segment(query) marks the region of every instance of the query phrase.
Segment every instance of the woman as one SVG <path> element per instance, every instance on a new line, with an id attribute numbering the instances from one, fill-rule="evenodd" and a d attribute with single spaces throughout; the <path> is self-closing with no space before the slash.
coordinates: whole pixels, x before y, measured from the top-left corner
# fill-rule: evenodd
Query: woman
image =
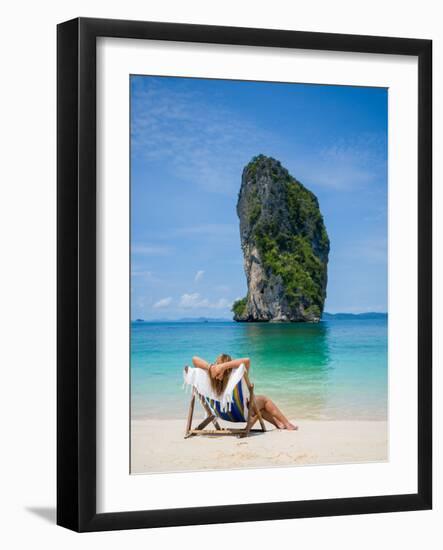
<path id="1" fill-rule="evenodd" d="M 222 354 L 217 357 L 215 363 L 210 364 L 201 358 L 194 355 L 192 359 L 194 366 L 208 371 L 210 377 L 212 388 L 217 395 L 221 395 L 226 387 L 232 369 L 238 368 L 243 363 L 248 371 L 250 367 L 250 358 L 233 359 L 227 354 Z M 273 402 L 272 400 L 263 395 L 255 395 L 255 400 L 263 418 L 274 425 L 279 429 L 296 430 L 299 428 L 290 422 Z"/>

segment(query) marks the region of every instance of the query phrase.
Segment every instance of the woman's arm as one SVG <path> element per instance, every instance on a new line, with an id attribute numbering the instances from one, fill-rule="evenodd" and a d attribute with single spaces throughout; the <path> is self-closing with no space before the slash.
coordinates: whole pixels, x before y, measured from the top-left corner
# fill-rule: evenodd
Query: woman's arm
<path id="1" fill-rule="evenodd" d="M 192 361 L 192 362 L 195 367 L 203 369 L 209 371 L 209 369 L 210 365 L 203 359 L 197 356 L 193 356 Z"/>
<path id="2" fill-rule="evenodd" d="M 237 359 L 231 361 L 215 365 L 212 368 L 212 375 L 216 378 L 222 377 L 225 370 L 230 369 L 238 368 L 243 363 L 248 371 L 250 367 L 250 358 L 241 358 Z"/>

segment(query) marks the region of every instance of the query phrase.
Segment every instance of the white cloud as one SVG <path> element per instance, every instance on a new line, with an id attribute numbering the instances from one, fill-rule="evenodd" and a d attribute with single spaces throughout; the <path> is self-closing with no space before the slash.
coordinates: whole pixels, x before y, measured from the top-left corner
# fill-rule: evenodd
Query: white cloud
<path id="1" fill-rule="evenodd" d="M 320 187 L 343 191 L 354 190 L 358 188 L 372 189 L 376 186 L 385 187 L 387 175 L 387 137 L 382 131 L 380 133 L 362 133 L 357 136 L 347 138 L 335 139 L 317 147 L 299 151 L 297 148 L 282 154 L 282 161 L 291 174 L 314 191 Z"/>
<path id="2" fill-rule="evenodd" d="M 153 304 L 153 308 L 157 309 L 162 308 L 168 307 L 172 302 L 172 297 L 167 297 L 160 299 L 160 300 Z"/>
<path id="3" fill-rule="evenodd" d="M 196 282 L 200 281 L 203 277 L 205 272 L 204 270 L 198 270 L 196 273 L 194 280 Z"/>
<path id="4" fill-rule="evenodd" d="M 175 175 L 187 181 L 202 187 L 207 191 L 231 195 L 238 187 L 242 167 L 267 143 L 275 141 L 276 137 L 259 127 L 253 119 L 248 119 L 240 113 L 218 103 L 210 102 L 205 95 L 191 91 L 186 86 L 186 81 L 173 90 L 160 79 L 151 77 L 137 79 L 133 84 L 132 104 L 133 108 L 132 139 L 133 150 L 152 161 L 166 162 Z"/>
<path id="5" fill-rule="evenodd" d="M 221 298 L 214 304 L 213 308 L 214 307 L 217 309 L 221 309 L 230 308 L 232 304 L 230 301 L 225 298 Z"/>
<path id="6" fill-rule="evenodd" d="M 354 241 L 350 240 L 347 244 L 346 248 L 342 248 L 335 253 L 335 261 L 339 263 L 347 269 L 347 262 L 364 262 L 368 264 L 373 264 L 386 265 L 388 258 L 387 240 L 386 236 L 377 237 L 375 236 L 370 238 Z"/>
<path id="7" fill-rule="evenodd" d="M 225 298 L 221 298 L 213 302 L 203 297 L 198 293 L 186 293 L 181 296 L 179 304 L 180 307 L 188 309 L 204 308 L 215 309 L 223 309 L 230 308 L 232 302 Z"/>
<path id="8" fill-rule="evenodd" d="M 358 138 L 346 140 L 342 139 L 331 145 L 321 150 L 316 164 L 313 168 L 312 180 L 318 184 L 334 187 L 338 189 L 346 189 L 369 185 L 377 181 L 383 181 L 386 177 L 386 167 L 387 145 L 386 136 L 382 134 L 367 134 L 363 133 Z"/>
<path id="9" fill-rule="evenodd" d="M 151 256 L 163 256 L 171 254 L 171 249 L 169 247 L 157 245 L 134 244 L 131 248 L 132 255 L 133 254 Z"/>
<path id="10" fill-rule="evenodd" d="M 146 270 L 140 269 L 134 269 L 131 271 L 131 275 L 133 279 L 133 283 L 136 284 L 137 282 L 140 284 L 148 282 L 153 283 L 157 283 L 161 282 L 161 279 L 154 275 L 153 272 Z"/>
<path id="11" fill-rule="evenodd" d="M 186 293 L 181 296 L 179 305 L 184 308 L 192 308 L 205 307 L 209 307 L 209 301 L 201 297 L 199 293 Z"/>

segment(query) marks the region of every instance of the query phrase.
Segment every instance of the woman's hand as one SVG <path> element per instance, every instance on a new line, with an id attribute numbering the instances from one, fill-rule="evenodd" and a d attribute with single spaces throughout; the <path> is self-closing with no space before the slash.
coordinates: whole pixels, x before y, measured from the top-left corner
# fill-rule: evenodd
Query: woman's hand
<path id="1" fill-rule="evenodd" d="M 214 364 L 211 364 L 209 368 L 209 373 L 211 377 L 215 379 L 222 380 L 223 378 L 223 369 L 220 369 L 218 365 Z"/>
<path id="2" fill-rule="evenodd" d="M 215 378 L 218 380 L 223 380 L 223 376 L 224 372 L 223 370 L 216 369 L 216 373 Z"/>

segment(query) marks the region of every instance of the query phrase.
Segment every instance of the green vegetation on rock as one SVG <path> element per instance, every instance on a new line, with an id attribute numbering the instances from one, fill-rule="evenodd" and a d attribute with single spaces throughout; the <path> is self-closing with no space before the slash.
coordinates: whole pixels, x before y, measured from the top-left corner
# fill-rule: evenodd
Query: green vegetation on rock
<path id="1" fill-rule="evenodd" d="M 241 318 L 246 314 L 247 304 L 247 297 L 243 298 L 235 301 L 231 309 L 235 316 L 239 318 Z"/>

